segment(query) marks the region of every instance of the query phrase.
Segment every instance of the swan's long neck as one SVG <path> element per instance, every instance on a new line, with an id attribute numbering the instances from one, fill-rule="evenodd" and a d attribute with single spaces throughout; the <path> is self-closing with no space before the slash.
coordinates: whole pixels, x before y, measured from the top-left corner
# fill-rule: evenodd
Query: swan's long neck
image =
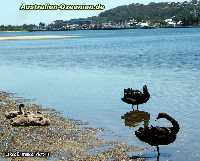
<path id="1" fill-rule="evenodd" d="M 178 132 L 180 128 L 178 123 L 175 119 L 168 115 L 166 115 L 162 117 L 165 118 L 172 123 L 172 128 L 170 129 L 172 129 L 174 133 L 178 133 Z"/>
<path id="2" fill-rule="evenodd" d="M 21 115 L 23 113 L 22 108 L 23 107 L 19 106 L 19 111 Z"/>
<path id="3" fill-rule="evenodd" d="M 145 88 L 144 90 L 143 88 L 143 92 L 145 99 L 145 101 L 148 101 L 150 97 L 150 93 L 149 93 L 147 88 Z"/>
<path id="4" fill-rule="evenodd" d="M 143 94 L 145 95 L 149 95 L 150 96 L 147 86 L 144 86 L 143 89 Z"/>

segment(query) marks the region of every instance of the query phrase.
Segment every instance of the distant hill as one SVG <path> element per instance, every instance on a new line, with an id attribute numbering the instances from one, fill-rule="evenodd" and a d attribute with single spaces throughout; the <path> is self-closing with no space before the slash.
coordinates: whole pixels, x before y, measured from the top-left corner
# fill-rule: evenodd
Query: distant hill
<path id="1" fill-rule="evenodd" d="M 14 26 L 10 25 L 6 26 L 4 25 L 0 25 L 0 31 L 35 31 L 39 30 L 42 31 L 49 30 L 58 31 L 63 30 L 86 29 L 90 29 L 87 24 L 93 25 L 93 29 L 97 29 L 100 25 L 100 29 L 104 24 L 101 23 L 109 23 L 109 22 L 113 23 L 113 26 L 117 25 L 122 26 L 127 22 L 132 25 L 139 22 L 148 22 L 151 26 L 162 27 L 167 27 L 168 21 L 163 20 L 168 19 L 175 24 L 180 24 L 184 26 L 196 26 L 200 27 L 200 0 L 193 0 L 189 2 L 185 1 L 186 2 L 162 2 L 156 3 L 152 2 L 148 4 L 144 5 L 145 4 L 135 3 L 121 6 L 101 12 L 98 16 L 95 16 L 86 18 L 72 19 L 68 21 L 57 20 L 52 23 L 46 26 L 45 23 L 40 23 L 39 26 L 32 24 L 26 24 L 19 26 Z M 69 24 L 71 24 L 73 28 L 69 28 Z"/>
<path id="2" fill-rule="evenodd" d="M 115 22 L 119 22 L 129 20 L 134 18 L 135 19 L 139 21 L 143 21 L 141 20 L 147 21 L 149 20 L 155 23 L 155 22 L 159 22 L 165 20 L 163 19 L 172 18 L 176 21 L 178 21 L 182 20 L 185 26 L 186 25 L 192 25 L 199 24 L 200 22 L 200 1 L 194 0 L 190 2 L 185 1 L 185 2 L 180 3 L 182 2 L 173 2 L 167 3 L 169 2 L 164 2 L 156 3 L 152 2 L 146 5 L 137 3 L 135 5 L 133 2 L 133 4 L 121 6 L 105 11 L 101 13 L 97 16 L 87 18 L 93 20 L 93 22 L 97 23 L 108 22 L 110 21 Z"/>

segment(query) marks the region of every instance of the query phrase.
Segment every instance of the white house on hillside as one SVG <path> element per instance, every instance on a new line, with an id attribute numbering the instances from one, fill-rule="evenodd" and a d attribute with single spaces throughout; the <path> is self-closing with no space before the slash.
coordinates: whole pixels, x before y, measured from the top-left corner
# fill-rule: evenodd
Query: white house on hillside
<path id="1" fill-rule="evenodd" d="M 176 22 L 175 22 L 171 19 L 165 19 L 164 21 L 166 22 L 169 27 L 176 27 Z"/>

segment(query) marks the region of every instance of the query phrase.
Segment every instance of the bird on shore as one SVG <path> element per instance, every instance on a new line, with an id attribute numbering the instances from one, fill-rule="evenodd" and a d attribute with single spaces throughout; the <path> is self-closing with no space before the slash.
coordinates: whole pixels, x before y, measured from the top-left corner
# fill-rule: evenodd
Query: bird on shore
<path id="1" fill-rule="evenodd" d="M 137 111 L 138 109 L 138 105 L 141 104 L 145 103 L 149 100 L 150 96 L 150 94 L 148 90 L 147 85 L 144 85 L 143 88 L 143 92 L 142 92 L 138 90 L 134 90 L 130 88 L 126 89 L 124 89 L 124 97 L 120 99 L 124 102 L 128 104 L 131 104 L 133 109 L 134 104 L 135 105 L 137 105 Z"/>
<path id="2" fill-rule="evenodd" d="M 50 125 L 50 120 L 47 118 L 35 115 L 36 116 L 32 115 L 24 116 L 25 115 L 20 115 L 15 118 L 11 120 L 11 125 L 14 126 L 46 126 Z"/>
<path id="3" fill-rule="evenodd" d="M 19 104 L 18 109 L 19 107 L 19 111 L 14 111 L 6 112 L 5 115 L 6 118 L 9 119 L 17 117 L 18 115 L 22 115 L 23 113 L 22 107 L 23 108 L 24 108 L 24 104 Z"/>
<path id="4" fill-rule="evenodd" d="M 136 137 L 140 140 L 146 143 L 147 143 L 152 146 L 156 146 L 157 147 L 158 157 L 160 154 L 159 149 L 159 145 L 167 145 L 174 142 L 176 140 L 176 136 L 179 131 L 180 128 L 178 122 L 173 118 L 167 114 L 165 113 L 159 113 L 157 118 L 156 118 L 157 120 L 161 118 L 165 118 L 166 119 L 172 123 L 172 127 L 152 127 L 154 126 L 148 127 L 148 126 L 143 128 L 141 127 L 136 131 L 135 132 Z"/>
<path id="5" fill-rule="evenodd" d="M 45 126 L 50 125 L 50 121 L 49 119 L 44 117 L 44 116 L 40 111 L 36 111 L 36 113 L 31 112 L 29 111 L 25 111 L 27 112 L 23 112 L 23 114 L 18 115 L 15 117 L 11 119 L 11 125 L 14 126 Z"/>

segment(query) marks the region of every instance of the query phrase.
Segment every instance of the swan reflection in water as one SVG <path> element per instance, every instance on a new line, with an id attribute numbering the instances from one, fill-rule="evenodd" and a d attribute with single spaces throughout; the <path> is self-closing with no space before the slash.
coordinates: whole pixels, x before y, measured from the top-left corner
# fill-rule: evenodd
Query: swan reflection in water
<path id="1" fill-rule="evenodd" d="M 131 127 L 135 127 L 139 125 L 142 122 L 144 122 L 144 127 L 148 126 L 146 127 L 148 127 L 150 118 L 150 113 L 144 111 L 134 110 L 136 111 L 132 111 L 125 113 L 122 117 L 121 115 L 121 119 L 124 119 L 125 126 Z"/>

